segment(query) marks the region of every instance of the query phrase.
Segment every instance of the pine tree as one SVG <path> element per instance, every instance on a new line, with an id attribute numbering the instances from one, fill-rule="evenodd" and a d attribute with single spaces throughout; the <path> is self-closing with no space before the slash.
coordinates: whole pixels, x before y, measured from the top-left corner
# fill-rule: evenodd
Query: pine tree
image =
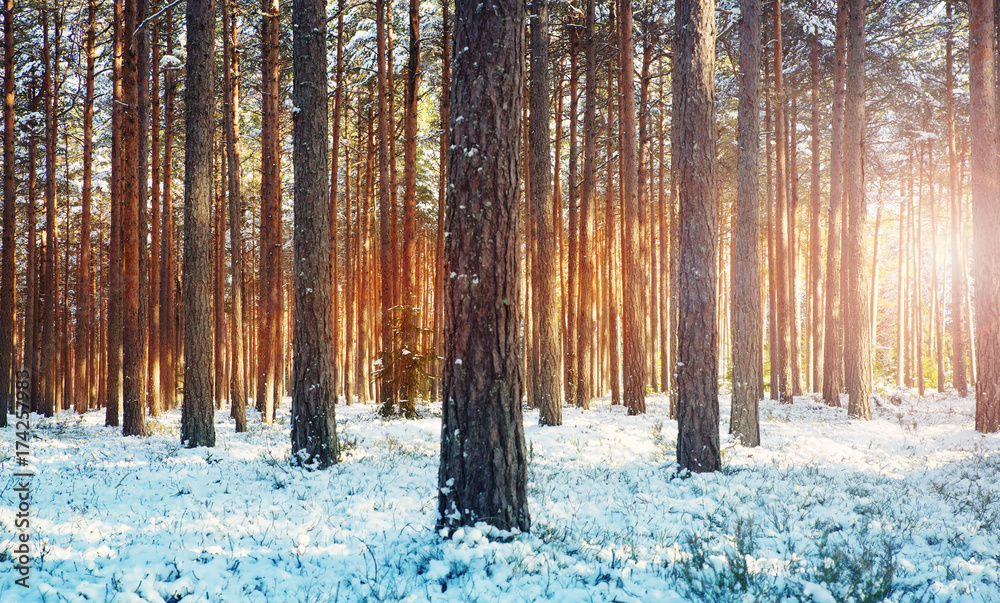
<path id="1" fill-rule="evenodd" d="M 438 528 L 453 527 L 484 521 L 502 529 L 530 530 L 526 491 L 527 461 L 522 419 L 518 348 L 519 318 L 519 260 L 517 232 L 521 145 L 520 124 L 524 70 L 524 3 L 516 0 L 495 0 L 480 11 L 480 0 L 457 0 L 454 36 L 455 53 L 452 76 L 446 226 L 445 273 L 457 276 L 445 280 L 445 299 L 442 439 L 438 491 Z"/>

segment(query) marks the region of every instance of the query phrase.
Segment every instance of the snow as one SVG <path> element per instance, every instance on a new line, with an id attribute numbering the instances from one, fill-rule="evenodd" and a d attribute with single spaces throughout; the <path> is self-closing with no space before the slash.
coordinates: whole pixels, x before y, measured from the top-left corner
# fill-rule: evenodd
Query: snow
<path id="1" fill-rule="evenodd" d="M 668 418 L 666 397 L 649 395 L 645 416 L 632 417 L 602 398 L 588 411 L 564 407 L 564 427 L 538 427 L 538 411 L 525 411 L 531 535 L 503 533 L 485 525 L 460 529 L 445 540 L 435 529 L 441 405 L 425 406 L 421 419 L 382 421 L 374 406 L 337 406 L 343 462 L 326 471 L 306 471 L 289 465 L 288 399 L 271 427 L 262 425 L 259 414 L 248 410 L 249 433 L 236 434 L 227 411 L 216 412 L 218 445 L 213 449 L 179 447 L 179 410 L 152 421 L 150 438 L 122 438 L 118 429 L 103 427 L 103 411 L 33 418 L 32 546 L 31 590 L 15 586 L 10 551 L 14 546 L 13 429 L 0 431 L 0 453 L 7 471 L 0 502 L 1 550 L 0 601 L 632 601 L 861 601 L 1000 601 L 1000 436 L 973 432 L 974 400 L 943 393 L 920 398 L 903 391 L 900 406 L 875 404 L 872 422 L 857 421 L 804 395 L 790 405 L 761 402 L 761 448 L 744 448 L 727 437 L 729 400 L 722 398 L 723 471 L 713 474 L 678 477 L 675 462 L 676 423 Z"/>

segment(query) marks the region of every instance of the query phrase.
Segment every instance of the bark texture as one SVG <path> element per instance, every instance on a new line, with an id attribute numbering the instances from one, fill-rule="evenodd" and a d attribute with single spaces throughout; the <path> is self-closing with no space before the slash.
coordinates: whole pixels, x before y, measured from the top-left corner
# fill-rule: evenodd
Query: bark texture
<path id="1" fill-rule="evenodd" d="M 730 430 L 746 447 L 760 444 L 758 404 L 763 395 L 762 312 L 760 302 L 760 283 L 761 275 L 759 241 L 760 237 L 759 179 L 761 6 L 760 0 L 742 0 L 740 34 L 740 92 L 738 109 L 736 226 L 732 246 L 732 314 L 733 357 L 732 404 Z"/>
<path id="2" fill-rule="evenodd" d="M 524 3 L 516 0 L 494 0 L 481 11 L 479 0 L 457 0 L 455 20 L 447 199 L 445 269 L 445 297 L 442 441 L 438 489 L 438 527 L 455 527 L 484 521 L 503 529 L 530 529 L 526 487 L 527 464 L 521 405 L 521 379 L 518 372 L 519 294 L 519 257 L 517 235 L 521 139 L 519 135 L 524 71 Z"/>
<path id="3" fill-rule="evenodd" d="M 969 40 L 971 109 L 970 118 L 972 177 L 972 204 L 975 217 L 973 235 L 975 300 L 976 354 L 977 368 L 975 428 L 983 433 L 1000 431 L 1000 193 L 998 189 L 997 92 L 994 77 L 996 34 L 993 26 L 995 6 L 991 0 L 969 0 L 970 36 Z"/>
<path id="4" fill-rule="evenodd" d="M 844 181 L 846 186 L 849 206 L 849 217 L 845 258 L 848 269 L 848 286 L 845 292 L 849 328 L 845 328 L 845 377 L 849 398 L 848 412 L 850 416 L 863 419 L 871 419 L 871 406 L 870 397 L 872 378 L 871 354 L 872 350 L 870 309 L 864 245 L 866 218 L 864 179 L 865 72 L 864 0 L 850 0 L 848 27 L 845 123 L 845 166 Z"/>
<path id="5" fill-rule="evenodd" d="M 680 100 L 677 117 L 679 154 L 678 168 L 680 229 L 678 298 L 679 310 L 678 339 L 678 428 L 677 455 L 679 467 L 694 472 L 716 471 L 721 468 L 717 366 L 717 348 L 718 342 L 716 286 L 717 206 L 715 174 L 715 154 L 716 142 L 714 74 L 715 46 L 714 0 L 679 0 L 677 6 L 677 70 L 679 89 L 687 92 Z"/>
<path id="6" fill-rule="evenodd" d="M 184 299 L 185 307 L 184 330 L 184 398 L 182 411 L 181 440 L 188 447 L 215 446 L 213 391 L 212 340 L 212 249 L 211 232 L 213 187 L 212 183 L 213 129 L 213 59 L 215 14 L 212 0 L 187 0 L 187 80 L 185 100 L 186 112 L 184 235 Z"/>
<path id="7" fill-rule="evenodd" d="M 294 177 L 294 311 L 291 448 L 293 463 L 324 468 L 337 462 L 338 446 L 335 417 L 336 381 L 331 298 L 329 230 L 329 201 L 327 188 L 328 158 L 328 120 L 327 101 L 325 0 L 295 0 L 293 4 L 293 72 L 294 128 L 293 151 Z"/>
<path id="8" fill-rule="evenodd" d="M 549 131 L 550 115 L 548 93 L 548 32 L 549 20 L 547 0 L 535 0 L 531 24 L 531 144 L 533 148 L 533 163 L 530 176 L 533 214 L 535 218 L 537 252 L 532 267 L 532 300 L 538 346 L 538 360 L 533 377 L 532 406 L 539 408 L 539 422 L 543 425 L 562 425 L 560 385 L 559 307 L 556 302 L 556 257 Z"/>

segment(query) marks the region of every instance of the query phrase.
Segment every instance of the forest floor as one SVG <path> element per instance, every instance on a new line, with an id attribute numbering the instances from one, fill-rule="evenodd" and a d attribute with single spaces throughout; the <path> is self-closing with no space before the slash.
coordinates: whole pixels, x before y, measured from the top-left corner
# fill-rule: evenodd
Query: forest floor
<path id="1" fill-rule="evenodd" d="M 538 427 L 538 412 L 526 411 L 531 535 L 507 535 L 485 527 L 461 530 L 445 541 L 434 529 L 441 406 L 424 406 L 420 420 L 380 420 L 374 406 L 337 406 L 343 461 L 327 471 L 305 471 L 289 466 L 288 399 L 274 426 L 264 426 L 252 412 L 249 432 L 237 434 L 227 411 L 216 412 L 217 447 L 188 450 L 179 446 L 179 410 L 150 421 L 150 438 L 122 438 L 118 429 L 103 427 L 103 411 L 33 419 L 32 543 L 34 548 L 29 591 L 14 584 L 14 428 L 0 430 L 1 485 L 0 601 L 477 601 L 643 602 L 658 601 L 1000 601 L 1000 435 L 981 435 L 972 430 L 974 400 L 935 392 L 920 400 L 909 391 L 875 406 L 872 422 L 857 421 L 804 395 L 788 406 L 765 401 L 760 408 L 762 447 L 745 449 L 723 434 L 723 471 L 683 478 L 675 475 L 676 422 L 669 419 L 667 398 L 649 395 L 647 415 L 632 417 L 602 398 L 588 411 L 565 408 L 563 427 Z M 729 400 L 723 395 L 721 432 L 728 431 Z"/>

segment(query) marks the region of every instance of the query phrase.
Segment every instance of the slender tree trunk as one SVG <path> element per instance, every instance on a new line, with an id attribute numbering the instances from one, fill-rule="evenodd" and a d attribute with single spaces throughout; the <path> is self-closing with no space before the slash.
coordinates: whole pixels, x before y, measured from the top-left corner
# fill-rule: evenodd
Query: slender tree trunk
<path id="1" fill-rule="evenodd" d="M 716 141 L 714 76 L 715 42 L 714 0 L 679 0 L 677 6 L 677 76 L 680 89 L 686 91 L 677 116 L 679 132 L 679 162 L 680 222 L 685 225 L 681 231 L 679 267 L 678 384 L 679 395 L 677 456 L 680 467 L 693 472 L 717 471 L 721 468 L 717 369 L 716 274 L 717 219 L 715 169 L 715 151 Z"/>
<path id="2" fill-rule="evenodd" d="M 772 145 L 773 139 L 771 102 L 770 95 L 765 95 L 765 130 L 766 182 L 767 221 L 768 301 L 768 350 L 770 370 L 769 375 L 769 399 L 778 401 L 778 380 L 779 364 L 777 348 L 777 318 L 776 314 L 777 300 L 777 286 L 775 282 L 776 273 L 775 262 L 773 171 L 773 160 Z M 764 60 L 764 81 L 770 84 L 770 62 Z"/>
<path id="3" fill-rule="evenodd" d="M 616 243 L 616 230 L 612 174 L 614 162 L 612 160 L 616 139 L 613 124 L 613 117 L 616 113 L 616 106 L 614 100 L 614 84 L 615 80 L 613 59 L 609 58 L 607 65 L 607 96 L 609 100 L 607 115 L 607 134 L 605 152 L 608 159 L 606 168 L 605 217 L 605 252 L 607 271 L 605 282 L 605 306 L 607 310 L 608 347 L 610 382 L 612 405 L 622 405 L 620 378 L 621 358 L 619 348 L 619 329 L 618 306 L 615 283 L 620 283 L 620 276 L 613 271 L 617 260 L 615 255 Z"/>
<path id="4" fill-rule="evenodd" d="M 774 67 L 775 181 L 776 186 L 775 219 L 775 264 L 776 276 L 774 284 L 776 291 L 776 328 L 779 402 L 791 403 L 792 361 L 791 320 L 791 293 L 789 289 L 790 233 L 788 227 L 788 205 L 785 193 L 787 176 L 786 171 L 785 114 L 784 110 L 785 98 L 783 79 L 781 0 L 773 0 Z"/>
<path id="5" fill-rule="evenodd" d="M 673 192 L 664 190 L 666 180 L 668 176 L 665 151 L 666 125 L 665 117 L 667 112 L 665 100 L 664 81 L 665 68 L 660 61 L 659 96 L 660 100 L 658 141 L 659 147 L 658 203 L 659 241 L 659 279 L 660 299 L 658 307 L 660 314 L 660 385 L 663 392 L 670 391 L 670 376 L 673 372 L 670 362 L 672 354 L 671 344 L 673 340 L 670 336 L 672 328 L 670 321 L 671 294 L 669 288 L 674 284 L 669 281 L 670 268 L 669 257 L 669 246 L 668 213 L 671 205 L 669 197 Z"/>
<path id="6" fill-rule="evenodd" d="M 174 236 L 172 186 L 173 138 L 173 122 L 175 87 L 175 71 L 171 68 L 164 74 L 164 125 L 162 221 L 159 255 L 161 276 L 159 294 L 160 318 L 160 350 L 159 355 L 161 362 L 160 384 L 165 409 L 175 408 L 176 403 L 176 375 L 178 358 L 176 352 L 176 329 L 175 287 L 176 275 L 173 251 Z M 169 9 L 165 16 L 167 54 L 172 56 L 173 48 L 173 10 Z"/>
<path id="7" fill-rule="evenodd" d="M 799 237 L 798 220 L 798 205 L 797 126 L 798 120 L 796 91 L 793 86 L 790 112 L 786 114 L 787 126 L 785 131 L 788 143 L 788 188 L 787 192 L 788 224 L 788 252 L 789 332 L 790 344 L 789 357 L 791 381 L 790 385 L 793 396 L 802 394 L 801 347 L 801 322 L 798 281 Z"/>
<path id="8" fill-rule="evenodd" d="M 519 124 L 524 64 L 524 2 L 496 0 L 493 10 L 477 12 L 477 0 L 456 1 L 455 48 L 463 50 L 454 59 L 454 79 L 451 92 L 454 115 L 450 121 L 451 144 L 449 153 L 446 270 L 462 276 L 446 280 L 445 339 L 447 346 L 444 367 L 441 459 L 438 488 L 439 528 L 469 525 L 482 520 L 502 529 L 530 530 L 526 490 L 527 461 L 521 413 L 521 383 L 518 373 L 518 276 L 517 212 L 520 145 Z M 468 153 L 469 148 L 491 149 L 490 153 Z M 477 187 L 479 179 L 492 183 L 488 188 Z M 487 63 L 496 69 L 482 70 Z"/>
<path id="9" fill-rule="evenodd" d="M 34 116 L 29 123 L 28 152 L 27 209 L 26 213 L 27 229 L 26 257 L 27 261 L 23 348 L 22 362 L 24 369 L 28 370 L 31 381 L 29 390 L 30 398 L 30 410 L 36 413 L 38 406 L 40 343 L 39 330 L 41 325 L 39 307 L 40 302 L 38 280 L 39 251 L 37 246 L 36 201 L 37 173 L 37 136 L 38 124 Z M 33 81 L 30 91 L 30 109 L 33 116 L 37 115 L 40 96 L 37 87 L 37 82 Z"/>
<path id="10" fill-rule="evenodd" d="M 558 307 L 555 302 L 556 290 L 556 258 L 551 169 L 549 129 L 550 117 L 548 91 L 548 34 L 549 20 L 547 0 L 535 0 L 531 20 L 531 119 L 530 126 L 533 163 L 530 173 L 531 181 L 531 205 L 535 220 L 537 251 L 536 261 L 532 262 L 532 300 L 538 346 L 538 356 L 532 381 L 534 386 L 529 395 L 533 406 L 539 408 L 539 424 L 544 425 L 562 425 L 559 373 Z"/>
<path id="11" fill-rule="evenodd" d="M 849 398 L 849 416 L 867 420 L 871 419 L 871 321 L 868 304 L 868 279 L 865 273 L 864 248 L 866 213 L 864 184 L 865 126 L 865 42 L 864 35 L 865 23 L 864 0 L 849 0 L 848 43 L 845 122 L 845 166 L 844 181 L 847 189 L 849 221 L 845 254 L 848 271 L 848 287 L 845 293 L 850 328 L 845 328 L 845 375 Z"/>
<path id="12" fill-rule="evenodd" d="M 824 332 L 823 328 L 822 281 L 822 260 L 820 222 L 821 206 L 820 134 L 819 123 L 819 81 L 820 77 L 819 62 L 819 33 L 814 33 L 810 40 L 811 100 L 811 130 L 810 235 L 810 272 L 809 319 L 811 328 L 808 341 L 812 363 L 811 369 L 812 391 L 823 391 L 823 348 Z"/>
<path id="13" fill-rule="evenodd" d="M 419 0 L 409 0 L 409 31 L 410 35 L 406 82 L 406 94 L 404 104 L 404 176 L 403 223 L 403 274 L 401 294 L 406 297 L 399 301 L 406 308 L 417 307 L 419 301 L 413 296 L 418 288 L 416 274 L 416 168 L 417 102 L 420 73 L 420 35 Z M 400 389 L 400 411 L 406 416 L 416 416 L 415 400 L 419 392 L 410 390 L 412 384 L 409 379 L 403 379 Z M 414 350 L 417 344 L 415 327 L 404 329 L 404 344 L 408 350 Z"/>
<path id="14" fill-rule="evenodd" d="M 580 29 L 572 26 L 568 31 L 570 60 L 570 70 L 569 153 L 568 176 L 568 221 L 569 239 L 568 243 L 569 263 L 568 290 L 567 295 L 569 308 L 568 312 L 566 337 L 570 341 L 564 364 L 565 368 L 566 398 L 569 403 L 574 405 L 578 403 L 577 387 L 578 381 L 577 335 L 579 247 L 578 242 L 579 233 L 577 203 L 579 193 L 578 186 L 578 145 L 577 141 L 578 121 L 578 61 Z"/>
<path id="15" fill-rule="evenodd" d="M 147 410 L 155 417 L 163 411 L 161 379 L 162 361 L 160 357 L 161 317 L 159 298 L 161 275 L 161 265 L 159 259 L 161 240 L 161 192 L 160 120 L 161 116 L 160 93 L 160 22 L 158 18 L 153 24 L 152 41 L 152 84 L 150 102 L 151 163 L 152 175 L 150 226 L 151 240 L 149 267 L 148 306 L 149 310 L 146 387 L 147 391 Z"/>
<path id="16" fill-rule="evenodd" d="M 278 396 L 280 363 L 282 357 L 280 331 L 281 309 L 281 240 L 279 106 L 279 21 L 280 11 L 277 0 L 262 0 L 262 31 L 263 61 L 262 70 L 261 153 L 262 167 L 261 192 L 260 283 L 257 351 L 258 355 L 258 371 L 256 408 L 262 415 L 263 421 L 269 424 L 273 422 L 275 409 L 274 399 Z"/>
<path id="17" fill-rule="evenodd" d="M 645 413 L 645 370 L 647 362 L 645 348 L 643 306 L 645 302 L 641 234 L 642 209 L 639 205 L 636 121 L 636 110 L 634 90 L 633 13 L 632 0 L 619 0 L 619 28 L 623 94 L 621 100 L 623 143 L 622 153 L 623 161 L 623 257 L 624 269 L 623 280 L 624 402 L 630 415 Z"/>
<path id="18" fill-rule="evenodd" d="M 649 96 L 650 70 L 656 37 L 655 26 L 647 19 L 643 24 L 643 55 L 640 74 L 639 129 L 638 190 L 640 214 L 640 220 L 644 222 L 645 242 L 648 253 L 643 263 L 644 278 L 644 289 L 648 289 L 648 318 L 645 324 L 648 384 L 652 392 L 657 390 L 655 363 L 655 352 L 657 340 L 658 312 L 654 311 L 658 306 L 656 296 L 655 267 L 656 256 L 655 241 L 655 213 L 652 201 L 652 179 L 651 160 L 649 150 Z"/>
<path id="19" fill-rule="evenodd" d="M 108 299 L 109 322 L 108 326 L 107 395 L 105 425 L 110 426 L 119 426 L 122 397 L 123 293 L 122 236 L 122 179 L 121 175 L 122 151 L 121 143 L 122 109 L 122 0 L 115 0 L 113 19 L 113 84 L 111 182 L 111 198 L 109 267 L 110 271 Z"/>
<path id="20" fill-rule="evenodd" d="M 970 95 L 972 100 L 970 118 L 974 228 L 974 264 L 977 379 L 976 386 L 976 430 L 985 433 L 1000 431 L 1000 300 L 1000 215 L 997 160 L 997 92 L 993 75 L 995 60 L 996 34 L 993 27 L 994 7 L 990 0 L 969 0 L 970 42 Z"/>
<path id="21" fill-rule="evenodd" d="M 443 340 L 444 258 L 444 222 L 446 198 L 446 187 L 448 144 L 448 133 L 450 92 L 450 52 L 451 48 L 449 10 L 450 0 L 441 0 L 442 6 L 441 88 L 439 106 L 439 122 L 441 129 L 439 144 L 439 172 L 438 203 L 435 258 L 434 315 L 433 333 L 434 337 L 434 353 L 439 358 L 443 358 L 444 351 Z M 439 361 L 436 366 L 433 390 L 436 399 L 440 393 L 440 379 L 443 368 Z"/>
<path id="22" fill-rule="evenodd" d="M 240 104 L 239 81 L 239 56 L 237 34 L 236 4 L 234 0 L 221 0 L 224 38 L 224 53 L 223 60 L 225 93 L 223 103 L 225 130 L 226 157 L 228 164 L 227 177 L 230 231 L 230 267 L 232 304 L 231 311 L 231 369 L 230 386 L 231 414 L 235 421 L 237 433 L 246 431 L 246 406 L 248 393 L 245 380 L 243 306 L 244 301 L 243 226 L 243 205 L 239 142 Z"/>
<path id="23" fill-rule="evenodd" d="M 3 186 L 2 268 L 0 268 L 0 427 L 7 426 L 8 409 L 14 409 L 16 415 L 20 409 L 15 407 L 12 386 L 15 362 L 14 335 L 16 320 L 14 295 L 16 287 L 15 256 L 15 202 L 16 186 L 14 166 L 14 144 L 15 140 L 14 119 L 15 96 L 14 77 L 14 16 L 13 0 L 4 0 L 4 82 Z M 88 90 L 92 91 L 92 43 L 88 47 L 91 67 L 88 73 Z M 89 206 L 85 191 L 85 224 L 89 229 Z M 93 17 L 88 19 L 89 31 L 93 32 Z M 89 275 L 89 236 L 87 236 L 87 258 Z M 83 256 L 83 245 L 81 241 L 81 264 Z M 85 296 L 85 304 L 89 304 L 89 297 Z M 85 109 L 85 131 L 87 126 Z M 88 102 L 92 97 L 92 93 L 87 98 Z"/>
<path id="24" fill-rule="evenodd" d="M 396 268 L 393 264 L 393 243 L 391 239 L 390 214 L 392 210 L 389 167 L 389 116 L 387 73 L 386 20 L 387 0 L 376 0 L 377 57 L 378 137 L 378 171 L 379 241 L 381 281 L 380 300 L 381 304 L 379 321 L 381 337 L 381 353 L 390 355 L 392 350 L 391 309 L 393 305 L 393 277 Z M 383 381 L 378 396 L 381 403 L 383 415 L 393 414 L 394 391 L 389 381 Z"/>
<path id="25" fill-rule="evenodd" d="M 843 387 L 843 347 L 841 317 L 841 237 L 843 189 L 843 164 L 844 110 L 845 96 L 844 87 L 846 64 L 848 5 L 849 0 L 838 0 L 835 48 L 833 117 L 832 115 L 830 209 L 828 222 L 826 280 L 823 399 L 829 405 L 840 407 L 839 394 Z"/>
<path id="26" fill-rule="evenodd" d="M 47 10 L 42 8 L 43 32 L 44 37 L 42 55 L 43 69 L 43 86 L 45 97 L 45 138 L 46 170 L 45 191 L 46 225 L 44 248 L 44 270 L 42 284 L 43 309 L 42 313 L 40 369 L 41 391 L 40 410 L 46 416 L 51 416 L 57 411 L 58 389 L 57 338 L 56 333 L 58 315 L 56 208 L 56 147 L 58 103 L 54 93 L 53 80 L 58 79 L 58 74 L 53 74 L 59 64 L 51 58 L 49 36 L 49 19 Z"/>
<path id="27" fill-rule="evenodd" d="M 184 265 L 184 355 L 184 398 L 180 440 L 188 447 L 215 446 L 215 439 L 212 376 L 211 321 L 211 232 L 209 224 L 211 212 L 212 187 L 213 119 L 213 58 L 215 19 L 212 0 L 188 0 L 187 19 L 187 60 L 185 156 Z"/>
<path id="28" fill-rule="evenodd" d="M 730 432 L 746 446 L 755 446 L 760 444 L 758 402 L 763 396 L 763 355 L 761 338 L 762 318 L 760 305 L 759 202 L 759 117 L 761 21 L 761 0 L 742 0 L 740 32 L 740 87 L 738 124 L 736 224 L 732 247 L 732 311 L 733 357 L 732 402 Z"/>
<path id="29" fill-rule="evenodd" d="M 956 147 L 955 114 L 953 89 L 954 82 L 953 42 L 955 25 L 952 4 L 947 3 L 948 30 L 946 44 L 945 87 L 945 99 L 949 172 L 949 206 L 951 218 L 950 240 L 952 281 L 951 286 L 952 342 L 953 387 L 964 397 L 968 394 L 968 388 L 966 362 L 966 342 L 963 331 L 964 313 L 963 295 L 964 287 L 964 262 L 960 243 L 962 235 L 961 194 Z"/>
<path id="30" fill-rule="evenodd" d="M 595 32 L 596 22 L 594 0 L 587 0 L 586 28 L 583 39 L 586 71 L 584 110 L 584 149 L 583 184 L 580 197 L 580 231 L 578 244 L 579 290 L 577 322 L 577 357 L 578 366 L 576 394 L 576 405 L 587 410 L 594 395 L 593 390 L 594 375 L 592 369 L 594 352 L 593 345 L 594 323 L 594 263 L 595 205 L 597 159 L 596 146 L 596 92 L 597 78 Z"/>

